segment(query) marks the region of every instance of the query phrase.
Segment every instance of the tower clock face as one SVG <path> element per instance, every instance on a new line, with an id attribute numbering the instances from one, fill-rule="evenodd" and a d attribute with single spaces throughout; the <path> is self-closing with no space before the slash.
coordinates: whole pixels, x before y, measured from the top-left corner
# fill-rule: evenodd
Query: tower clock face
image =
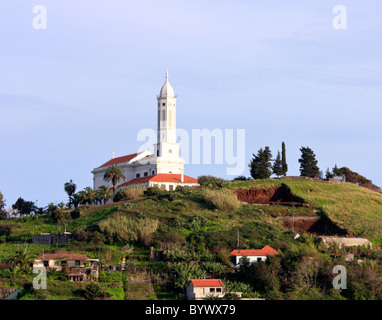
<path id="1" fill-rule="evenodd" d="M 170 102 L 167 104 L 170 106 L 172 106 L 172 103 Z"/>

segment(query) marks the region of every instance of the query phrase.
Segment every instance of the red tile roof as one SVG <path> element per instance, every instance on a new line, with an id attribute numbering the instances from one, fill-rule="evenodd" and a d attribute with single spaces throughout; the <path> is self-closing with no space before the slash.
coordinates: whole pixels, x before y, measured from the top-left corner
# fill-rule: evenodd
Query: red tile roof
<path id="1" fill-rule="evenodd" d="M 181 181 L 181 174 L 157 174 L 149 181 L 160 182 L 167 182 L 180 183 Z M 184 183 L 198 183 L 198 179 L 197 179 L 184 175 Z"/>
<path id="2" fill-rule="evenodd" d="M 230 255 L 233 256 L 261 256 L 274 255 L 279 253 L 274 249 L 268 245 L 261 249 L 239 249 L 241 250 L 236 249 L 232 251 Z"/>
<path id="3" fill-rule="evenodd" d="M 181 174 L 156 174 L 158 175 L 153 175 L 145 177 L 136 178 L 122 184 L 117 187 L 120 187 L 147 182 L 154 182 L 181 183 Z M 184 179 L 183 182 L 186 183 L 198 183 L 198 180 L 194 178 L 184 175 Z"/>
<path id="4" fill-rule="evenodd" d="M 81 254 L 63 253 L 47 253 L 45 254 L 40 256 L 36 259 L 40 260 L 44 259 L 45 260 L 53 260 L 57 259 L 62 260 L 86 260 L 91 258 Z"/>
<path id="5" fill-rule="evenodd" d="M 219 279 L 192 279 L 191 281 L 194 287 L 224 287 L 224 286 L 221 280 Z"/>
<path id="6" fill-rule="evenodd" d="M 129 161 L 134 158 L 139 154 L 137 153 L 133 154 L 127 155 L 126 156 L 118 157 L 112 159 L 100 166 L 101 167 L 109 166 Z"/>

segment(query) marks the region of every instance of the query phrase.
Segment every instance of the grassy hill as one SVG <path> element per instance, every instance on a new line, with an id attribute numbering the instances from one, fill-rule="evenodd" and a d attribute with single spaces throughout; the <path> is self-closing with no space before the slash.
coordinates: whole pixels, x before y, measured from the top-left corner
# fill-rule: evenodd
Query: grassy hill
<path id="1" fill-rule="evenodd" d="M 262 295 L 269 298 L 289 298 L 334 297 L 330 287 L 314 286 L 314 291 L 296 291 L 296 282 L 302 281 L 299 275 L 312 260 L 320 269 L 321 277 L 329 277 L 332 269 L 330 255 L 332 251 L 323 248 L 314 242 L 315 235 L 304 234 L 297 240 L 293 239 L 296 233 L 286 228 L 276 217 L 292 215 L 307 216 L 323 215 L 328 217 L 333 223 L 350 233 L 367 238 L 375 244 L 382 245 L 382 194 L 348 183 L 332 184 L 311 179 L 297 180 L 268 179 L 255 181 L 234 181 L 228 183 L 227 188 L 214 190 L 204 187 L 193 189 L 186 188 L 170 192 L 159 191 L 131 200 L 99 206 L 82 206 L 80 218 L 72 218 L 68 211 L 60 226 L 49 214 L 0 221 L 0 231 L 9 228 L 9 232 L 0 236 L 0 264 L 6 265 L 9 260 L 24 243 L 28 243 L 29 252 L 37 256 L 44 250 L 66 250 L 84 254 L 94 258 L 100 258 L 104 264 L 120 264 L 122 257 L 126 257 L 127 271 L 121 275 L 104 270 L 100 277 L 100 285 L 116 299 L 177 299 L 180 289 L 179 265 L 191 265 L 210 276 L 233 280 L 245 287 L 237 287 L 233 290 L 248 290 L 247 295 Z M 267 285 L 268 278 L 251 280 L 233 271 L 229 254 L 237 245 L 239 231 L 240 248 L 261 248 L 268 244 L 277 249 L 283 259 L 282 266 L 275 264 L 260 272 L 278 283 L 276 293 L 272 285 Z M 294 195 L 293 199 L 300 199 L 310 206 L 255 205 L 239 203 L 232 192 L 239 189 L 268 189 L 287 186 Z M 81 292 L 76 285 L 63 282 L 65 291 L 60 293 L 60 282 L 53 273 L 48 291 L 36 293 L 25 288 L 23 299 L 52 299 L 56 298 L 71 299 L 82 299 Z M 42 232 L 58 233 L 66 230 L 74 233 L 74 239 L 63 245 L 31 245 L 32 235 Z M 364 296 L 368 289 L 347 290 L 349 298 L 358 298 L 357 294 Z M 164 255 L 154 262 L 150 258 L 150 246 Z M 131 226 L 128 232 L 115 222 L 123 221 Z M 155 232 L 143 232 L 142 225 L 154 227 Z M 377 261 L 382 261 L 382 254 L 372 253 Z M 30 273 L 23 281 L 23 285 L 32 279 Z M 127 244 L 135 249 L 124 252 Z M 271 267 L 278 271 L 267 274 Z M 5 267 L 0 274 L 8 275 Z M 323 283 L 332 283 L 326 279 Z M 256 287 L 256 283 L 260 283 L 261 287 Z M 307 285 L 297 284 L 303 288 Z"/>
<path id="2" fill-rule="evenodd" d="M 241 181 L 232 183 L 230 188 L 234 189 L 239 188 L 254 188 L 265 189 L 286 184 L 296 196 L 299 196 L 326 215 L 335 223 L 340 227 L 345 229 L 350 233 L 367 238 L 375 244 L 382 245 L 382 194 L 350 183 L 331 184 L 326 181 L 319 181 L 307 178 L 304 180 L 277 180 L 273 179 L 257 181 Z"/>

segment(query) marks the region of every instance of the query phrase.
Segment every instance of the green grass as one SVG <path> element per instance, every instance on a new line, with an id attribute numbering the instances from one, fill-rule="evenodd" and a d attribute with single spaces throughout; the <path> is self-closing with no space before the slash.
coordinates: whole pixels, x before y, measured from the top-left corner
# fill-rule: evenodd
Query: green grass
<path id="1" fill-rule="evenodd" d="M 285 180 L 267 179 L 269 180 L 251 181 L 241 181 L 232 183 L 230 188 L 234 189 L 239 188 L 270 188 L 275 186 L 279 186 L 283 183 L 287 185 L 295 195 L 300 197 L 317 209 L 321 210 L 325 214 L 340 227 L 345 229 L 354 234 L 367 238 L 376 244 L 382 245 L 382 194 L 370 190 L 366 188 L 357 186 L 351 183 L 331 184 L 325 181 L 314 181 L 313 179 L 299 180 Z"/>

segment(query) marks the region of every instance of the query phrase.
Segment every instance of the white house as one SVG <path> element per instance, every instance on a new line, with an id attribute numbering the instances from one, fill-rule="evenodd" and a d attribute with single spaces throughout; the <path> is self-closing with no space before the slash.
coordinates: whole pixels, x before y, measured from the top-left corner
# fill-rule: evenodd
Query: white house
<path id="1" fill-rule="evenodd" d="M 118 181 L 117 189 L 126 187 L 133 188 L 139 188 L 155 186 L 162 187 L 168 190 L 174 190 L 178 185 L 185 186 L 198 186 L 197 179 L 184 175 L 184 160 L 180 156 L 180 144 L 176 142 L 176 97 L 173 89 L 169 82 L 167 71 L 165 82 L 160 91 L 160 93 L 157 97 L 157 142 L 154 146 L 154 153 L 147 151 L 132 154 L 116 158 L 114 157 L 92 171 L 94 189 L 97 190 L 100 186 L 107 185 L 111 188 L 113 183 L 104 181 L 104 174 L 110 166 L 115 165 L 121 168 L 125 178 Z"/>
<path id="2" fill-rule="evenodd" d="M 241 264 L 242 258 L 244 257 L 248 258 L 249 262 L 251 263 L 263 261 L 266 261 L 268 255 L 277 255 L 278 253 L 277 251 L 268 245 L 260 249 L 237 249 L 233 250 L 230 254 L 230 256 L 235 258 L 234 264 L 236 268 L 237 267 Z"/>
<path id="3" fill-rule="evenodd" d="M 224 294 L 225 294 L 224 289 L 224 285 L 220 279 L 192 279 L 189 284 L 186 290 L 186 294 L 187 300 L 198 300 L 205 299 L 210 296 L 214 296 L 218 298 L 223 298 Z"/>

